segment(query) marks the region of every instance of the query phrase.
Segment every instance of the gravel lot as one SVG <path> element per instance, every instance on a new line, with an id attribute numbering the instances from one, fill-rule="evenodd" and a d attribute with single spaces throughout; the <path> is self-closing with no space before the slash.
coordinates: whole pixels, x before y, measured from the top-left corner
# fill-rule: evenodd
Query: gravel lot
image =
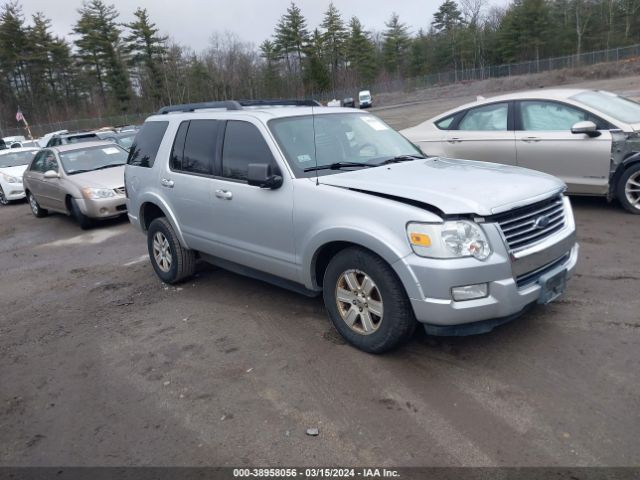
<path id="1" fill-rule="evenodd" d="M 640 358 L 640 257 L 637 252 L 640 219 L 600 199 L 573 198 L 582 258 L 565 297 L 487 335 L 462 338 L 433 338 L 419 332 L 409 345 L 391 354 L 371 357 L 344 344 L 329 324 L 320 299 L 310 299 L 202 264 L 195 279 L 173 288 L 160 283 L 146 258 L 145 238 L 124 220 L 113 221 L 84 233 L 65 215 L 35 219 L 24 202 L 0 209 L 0 465 L 238 465 L 539 466 L 639 466 Z M 399 128 L 436 113 L 442 103 L 377 112 Z M 304 431 L 317 426 L 321 435 L 309 438 Z"/>

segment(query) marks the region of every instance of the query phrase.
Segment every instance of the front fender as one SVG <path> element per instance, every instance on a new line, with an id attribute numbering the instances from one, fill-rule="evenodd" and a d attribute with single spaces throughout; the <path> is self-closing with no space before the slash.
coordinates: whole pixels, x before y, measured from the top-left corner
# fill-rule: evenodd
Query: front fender
<path id="1" fill-rule="evenodd" d="M 410 254 L 411 250 L 408 244 L 404 245 L 399 241 L 397 232 L 382 228 L 378 222 L 373 229 L 373 225 L 363 227 L 347 226 L 329 226 L 309 234 L 300 257 L 302 268 L 302 280 L 307 288 L 317 290 L 320 286 L 316 284 L 315 272 L 316 260 L 318 254 L 323 247 L 331 243 L 344 242 L 360 246 L 373 252 L 385 260 L 389 265 L 393 265 L 396 261 Z"/>

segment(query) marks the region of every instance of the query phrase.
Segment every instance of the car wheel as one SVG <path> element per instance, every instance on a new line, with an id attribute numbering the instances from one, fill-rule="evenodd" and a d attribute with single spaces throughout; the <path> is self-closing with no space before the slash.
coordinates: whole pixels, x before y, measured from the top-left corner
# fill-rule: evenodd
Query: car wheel
<path id="1" fill-rule="evenodd" d="M 30 191 L 28 194 L 28 201 L 32 212 L 35 217 L 40 218 L 44 217 L 48 214 L 48 210 L 41 208 L 39 204 L 32 193 Z"/>
<path id="2" fill-rule="evenodd" d="M 162 217 L 152 221 L 148 229 L 147 236 L 148 249 L 151 262 L 156 273 L 161 280 L 166 283 L 173 284 L 190 277 L 194 273 L 196 260 L 194 251 L 184 248 L 180 243 L 169 221 L 166 218 Z"/>
<path id="3" fill-rule="evenodd" d="M 0 205 L 2 205 L 4 206 L 9 204 L 9 200 L 7 199 L 3 190 L 1 186 L 0 189 Z"/>
<path id="4" fill-rule="evenodd" d="M 617 191 L 617 197 L 621 204 L 630 212 L 636 214 L 640 214 L 640 163 L 636 163 L 624 171 L 618 182 Z"/>
<path id="5" fill-rule="evenodd" d="M 353 346 L 369 353 L 383 353 L 403 343 L 413 334 L 416 324 L 415 317 L 403 286 L 393 269 L 382 259 L 376 255 L 360 248 L 348 248 L 338 253 L 330 262 L 324 275 L 323 286 L 324 303 L 333 324 L 340 334 Z"/>
<path id="6" fill-rule="evenodd" d="M 73 216 L 81 228 L 81 229 L 85 230 L 91 228 L 94 223 L 93 219 L 83 214 L 80 208 L 76 203 L 75 199 L 71 198 L 70 200 L 71 212 Z"/>

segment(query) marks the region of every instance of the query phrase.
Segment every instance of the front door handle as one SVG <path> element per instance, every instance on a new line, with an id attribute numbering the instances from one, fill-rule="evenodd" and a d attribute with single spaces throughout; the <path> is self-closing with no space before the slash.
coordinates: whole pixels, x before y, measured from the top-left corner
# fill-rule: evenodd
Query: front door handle
<path id="1" fill-rule="evenodd" d="M 163 187 L 172 188 L 173 188 L 175 184 L 173 180 L 162 178 L 161 180 L 161 184 Z"/>
<path id="2" fill-rule="evenodd" d="M 226 190 L 222 190 L 220 189 L 215 191 L 215 193 L 216 197 L 221 199 L 230 200 L 234 197 L 233 196 L 232 192 Z"/>
<path id="3" fill-rule="evenodd" d="M 462 139 L 457 137 L 455 137 L 447 139 L 447 142 L 452 144 L 457 143 L 461 143 L 462 141 Z"/>
<path id="4" fill-rule="evenodd" d="M 539 137 L 525 137 L 521 140 L 528 143 L 537 142 L 541 141 L 541 138 Z"/>

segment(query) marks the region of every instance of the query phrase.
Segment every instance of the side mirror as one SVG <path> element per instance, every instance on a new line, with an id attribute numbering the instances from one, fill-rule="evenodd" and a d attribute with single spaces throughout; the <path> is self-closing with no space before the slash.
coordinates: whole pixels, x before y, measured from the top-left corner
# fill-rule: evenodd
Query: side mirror
<path id="1" fill-rule="evenodd" d="M 283 179 L 281 175 L 273 173 L 271 165 L 266 163 L 256 163 L 248 165 L 248 185 L 257 186 L 261 188 L 274 189 L 281 187 L 283 183 Z"/>
<path id="2" fill-rule="evenodd" d="M 571 131 L 574 134 L 585 134 L 591 137 L 596 137 L 600 135 L 600 132 L 598 132 L 597 127 L 595 123 L 591 121 L 582 121 L 578 122 L 572 126 Z"/>
<path id="3" fill-rule="evenodd" d="M 50 179 L 59 178 L 59 174 L 53 170 L 49 170 L 44 173 L 44 178 L 46 179 Z"/>

